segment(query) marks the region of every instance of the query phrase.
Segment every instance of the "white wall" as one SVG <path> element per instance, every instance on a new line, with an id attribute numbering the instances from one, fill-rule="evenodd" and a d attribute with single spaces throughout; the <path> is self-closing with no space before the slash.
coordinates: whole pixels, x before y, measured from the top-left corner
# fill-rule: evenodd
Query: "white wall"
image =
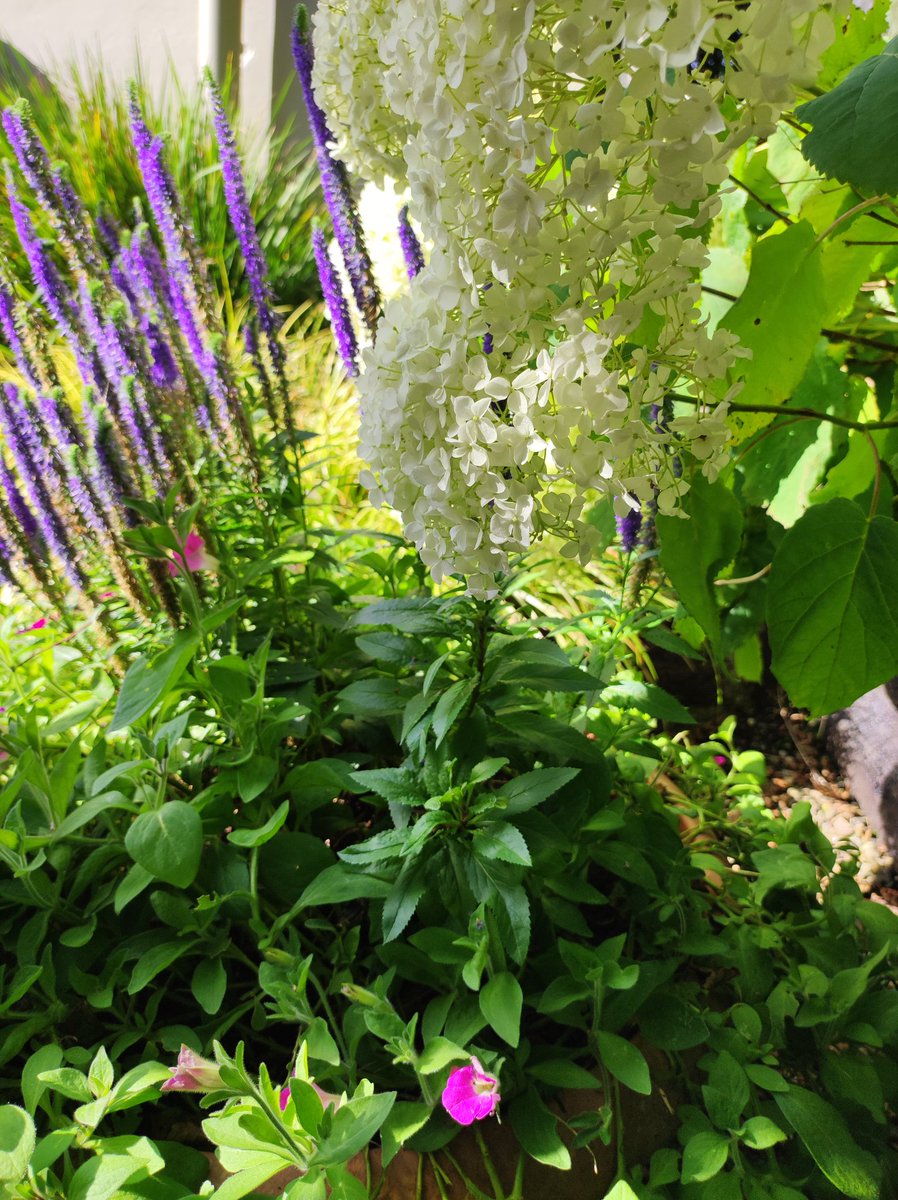
<path id="1" fill-rule="evenodd" d="M 83 65 L 99 59 L 111 79 L 123 83 L 134 74 L 139 57 L 145 79 L 154 94 L 159 95 L 172 68 L 188 87 L 197 78 L 199 69 L 201 0 L 0 0 L 0 44 L 5 41 L 45 74 L 64 83 L 66 66 L 73 60 Z M 292 76 L 288 33 L 296 0 L 242 0 L 240 104 L 242 125 L 249 131 L 264 129 L 271 120 L 272 99 Z M 282 116 L 292 115 L 301 132 L 305 130 L 299 89 L 294 80 Z"/>
<path id="2" fill-rule="evenodd" d="M 171 65 L 186 82 L 197 75 L 197 16 L 195 0 L 33 0 L 28 4 L 15 0 L 0 0 L 0 40 L 11 45 L 51 78 L 64 73 L 65 66 L 73 60 L 83 65 L 99 57 L 112 79 L 123 82 L 134 74 L 139 52 L 147 82 L 155 93 L 162 87 Z"/>

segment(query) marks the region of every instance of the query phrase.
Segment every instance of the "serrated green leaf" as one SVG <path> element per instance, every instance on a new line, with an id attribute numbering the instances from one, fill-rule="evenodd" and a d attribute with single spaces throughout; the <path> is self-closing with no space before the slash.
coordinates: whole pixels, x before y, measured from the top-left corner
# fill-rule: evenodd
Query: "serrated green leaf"
<path id="1" fill-rule="evenodd" d="M 833 89 L 796 109 L 797 118 L 813 127 L 802 143 L 802 152 L 806 159 L 823 174 L 872 195 L 898 193 L 898 37 L 887 44 L 880 54 L 857 65 L 842 82 Z"/>
<path id="2" fill-rule="evenodd" d="M 870 520 L 861 508 L 850 500 L 838 498 L 809 510 L 781 540 L 769 578 L 767 611 L 773 670 L 795 704 L 810 709 L 812 716 L 820 716 L 843 707 L 898 673 L 898 530 L 893 520 L 879 516 Z"/>
<path id="3" fill-rule="evenodd" d="M 518 828 L 506 822 L 492 822 L 475 832 L 472 842 L 475 853 L 480 857 L 488 859 L 497 859 L 520 866 L 530 866 L 531 859 L 525 839 Z"/>
<path id="4" fill-rule="evenodd" d="M 620 708 L 631 708 L 647 715 L 664 721 L 681 724 L 694 724 L 695 718 L 677 699 L 656 685 L 634 680 L 622 680 L 604 689 L 601 694 L 602 701 Z"/>

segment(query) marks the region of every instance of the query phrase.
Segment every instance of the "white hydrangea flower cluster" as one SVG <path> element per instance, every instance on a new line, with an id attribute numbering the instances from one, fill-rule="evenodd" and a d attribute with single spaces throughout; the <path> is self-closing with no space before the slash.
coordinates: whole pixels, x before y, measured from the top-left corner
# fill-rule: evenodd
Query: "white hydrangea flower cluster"
<path id="1" fill-rule="evenodd" d="M 406 179 L 414 215 L 432 249 L 428 265 L 384 310 L 375 346 L 364 351 L 361 380 L 361 449 L 372 498 L 396 507 L 435 578 L 461 571 L 474 594 L 491 595 L 510 558 L 548 529 L 566 538 L 565 552 L 586 562 L 594 551 L 595 533 L 583 514 L 599 493 L 611 493 L 620 503 L 675 511 L 694 464 L 712 479 L 726 458 L 726 375 L 741 352 L 732 334 L 708 331 L 701 319 L 699 275 L 708 258 L 702 234 L 715 213 L 730 154 L 749 137 L 768 134 L 799 83 L 809 81 L 851 0 L 391 0 L 322 0 L 315 16 L 315 89 L 338 141 L 337 153 L 366 180 Z M 691 398 L 660 428 L 657 409 L 672 392 Z"/>

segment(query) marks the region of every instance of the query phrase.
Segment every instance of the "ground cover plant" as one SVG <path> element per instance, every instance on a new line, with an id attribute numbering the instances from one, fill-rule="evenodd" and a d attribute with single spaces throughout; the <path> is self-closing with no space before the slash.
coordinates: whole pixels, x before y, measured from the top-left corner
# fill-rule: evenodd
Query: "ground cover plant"
<path id="1" fill-rule="evenodd" d="M 19 375 L 3 392 L 5 566 L 16 591 L 0 644 L 9 689 L 0 737 L 0 934 L 9 950 L 0 987 L 0 1189 L 12 1198 L 243 1197 L 526 1200 L 538 1193 L 632 1200 L 887 1200 L 897 1194 L 898 916 L 860 893 L 852 847 L 833 848 L 799 804 L 786 820 L 763 804 L 764 761 L 723 712 L 703 726 L 656 675 L 658 652 L 709 660 L 717 676 L 765 677 L 765 632 L 778 679 L 815 713 L 845 702 L 894 671 L 890 398 L 894 329 L 888 280 L 894 183 L 863 151 L 897 102 L 884 3 L 606 5 L 602 21 L 576 7 L 326 3 L 310 22 L 299 13 L 292 43 L 328 212 L 311 243 L 345 376 L 341 381 L 312 321 L 303 340 L 280 328 L 225 110 L 213 80 L 205 83 L 221 160 L 219 210 L 232 222 L 252 300 L 241 343 L 137 91 L 127 117 L 141 173 L 145 224 L 108 231 L 91 219 L 19 104 L 6 109 L 8 202 L 37 293 L 4 289 L 4 329 Z M 351 452 L 299 431 L 297 407 L 322 429 L 358 400 L 365 487 L 397 512 L 378 514 L 347 481 Z M 367 249 L 372 234 L 396 239 L 407 278 L 391 296 Z M 349 164 L 382 191 L 390 231 L 364 230 Z M 22 198 L 27 187 L 53 236 L 41 241 Z M 51 324 L 70 348 L 53 356 Z"/>

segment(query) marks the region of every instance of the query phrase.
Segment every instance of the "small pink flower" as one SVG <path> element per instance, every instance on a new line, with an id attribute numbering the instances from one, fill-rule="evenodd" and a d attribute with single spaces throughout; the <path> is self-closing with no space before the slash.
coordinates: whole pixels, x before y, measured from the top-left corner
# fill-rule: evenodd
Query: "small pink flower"
<path id="1" fill-rule="evenodd" d="M 464 1067 L 454 1069 L 450 1074 L 441 1098 L 443 1106 L 455 1121 L 466 1126 L 492 1115 L 501 1099 L 497 1079 L 485 1073 L 477 1058 L 472 1058 L 471 1063 Z"/>
<path id="2" fill-rule="evenodd" d="M 101 593 L 99 598 L 102 602 L 102 600 L 106 600 L 112 598 L 116 595 L 116 591 L 107 591 L 102 593 Z"/>
<path id="3" fill-rule="evenodd" d="M 29 632 L 43 630 L 48 624 L 48 618 L 41 618 L 29 626 L 21 628 L 17 632 L 17 634 L 24 634 Z"/>
<path id="4" fill-rule="evenodd" d="M 198 1055 L 183 1044 L 180 1050 L 176 1067 L 170 1068 L 172 1077 L 161 1084 L 161 1091 L 209 1092 L 223 1087 L 218 1064 Z"/>
<path id="5" fill-rule="evenodd" d="M 324 1108 L 332 1106 L 335 1110 L 341 1106 L 343 1098 L 325 1091 L 312 1081 L 309 1080 L 310 1085 L 316 1093 L 321 1101 Z M 290 1090 L 288 1086 L 281 1089 L 279 1095 L 279 1103 L 281 1112 L 285 1111 L 290 1099 Z M 293 1074 L 295 1078 L 297 1073 L 295 1067 Z"/>
<path id="6" fill-rule="evenodd" d="M 713 755 L 713 760 L 718 766 L 723 767 L 727 766 L 728 760 L 726 756 L 719 754 Z"/>
<path id="7" fill-rule="evenodd" d="M 184 572 L 213 571 L 218 568 L 218 560 L 206 552 L 203 538 L 193 529 L 188 535 L 184 543 L 182 553 L 174 553 L 167 563 L 167 569 L 170 575 L 177 575 L 179 570 Z"/>

